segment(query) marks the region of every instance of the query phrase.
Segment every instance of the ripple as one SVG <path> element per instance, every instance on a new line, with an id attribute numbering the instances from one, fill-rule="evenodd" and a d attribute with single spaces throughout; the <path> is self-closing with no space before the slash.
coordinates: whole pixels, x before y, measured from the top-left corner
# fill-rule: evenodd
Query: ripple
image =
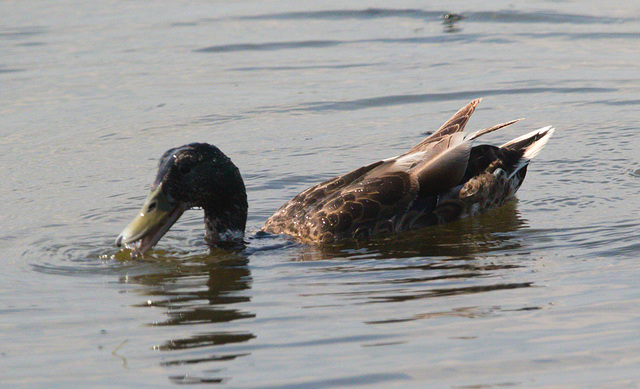
<path id="1" fill-rule="evenodd" d="M 86 237 L 86 239 L 80 239 L 75 243 L 71 244 L 55 243 L 51 240 L 47 239 L 40 240 L 30 245 L 31 249 L 26 250 L 22 256 L 31 262 L 31 268 L 36 271 L 41 273 L 53 275 L 79 276 L 113 274 L 119 266 L 117 262 L 106 258 L 113 253 L 114 249 L 108 249 L 113 243 L 102 240 L 103 245 L 96 245 L 93 241 L 94 237 Z"/>
<path id="2" fill-rule="evenodd" d="M 239 121 L 258 116 L 277 114 L 287 114 L 301 112 L 309 112 L 354 111 L 366 109 L 428 103 L 454 101 L 468 101 L 480 97 L 484 97 L 506 95 L 510 96 L 521 95 L 534 95 L 550 93 L 560 95 L 572 94 L 581 95 L 618 92 L 617 88 L 589 87 L 533 87 L 525 88 L 485 89 L 438 93 L 389 95 L 341 101 L 312 101 L 290 106 L 262 106 L 240 114 L 227 116 L 216 114 L 203 116 L 195 122 L 222 123 Z"/>
<path id="3" fill-rule="evenodd" d="M 640 223 L 636 220 L 620 220 L 611 222 L 602 222 L 596 225 L 580 226 L 567 226 L 545 229 L 532 229 L 523 232 L 534 245 L 540 250 L 565 251 L 571 252 L 570 256 L 593 259 L 612 258 L 635 258 L 640 240 Z"/>
<path id="4" fill-rule="evenodd" d="M 306 103 L 303 107 L 291 109 L 295 110 L 322 111 L 326 110 L 345 111 L 377 107 L 445 101 L 469 100 L 482 96 L 539 94 L 544 93 L 571 94 L 571 93 L 580 94 L 612 92 L 618 91 L 614 88 L 588 87 L 579 87 L 575 88 L 567 87 L 562 88 L 544 87 L 534 87 L 530 88 L 488 89 L 483 90 L 441 93 L 414 94 L 408 95 L 392 95 L 360 99 L 348 101 Z"/>
<path id="5" fill-rule="evenodd" d="M 25 69 L 19 68 L 4 68 L 0 67 L 0 74 L 3 73 L 10 73 L 21 72 L 25 71 Z"/>
<path id="6" fill-rule="evenodd" d="M 240 20 L 257 21 L 278 20 L 282 21 L 293 20 L 327 20 L 331 21 L 348 20 L 364 20 L 384 18 L 405 18 L 425 20 L 439 20 L 445 15 L 451 14 L 450 10 L 433 10 L 393 8 L 368 8 L 364 9 L 341 9 L 310 11 L 272 13 L 244 16 L 233 16 L 225 18 L 209 19 L 202 19 L 203 22 L 217 22 L 229 20 Z M 577 24 L 603 24 L 622 23 L 637 20 L 637 18 L 621 17 L 594 16 L 585 14 L 576 14 L 559 12 L 543 11 L 524 12 L 520 11 L 481 11 L 479 12 L 463 12 L 458 14 L 471 21 L 490 23 L 530 23 Z M 197 22 L 183 22 L 172 24 L 177 27 L 192 26 Z"/>
<path id="7" fill-rule="evenodd" d="M 638 19 L 634 18 L 618 18 L 602 16 L 594 16 L 582 14 L 559 13 L 546 11 L 527 12 L 509 11 L 485 11 L 483 12 L 476 12 L 464 13 L 464 16 L 471 21 L 478 21 L 492 23 L 541 23 L 564 24 L 607 24 L 628 22 Z"/>
<path id="8" fill-rule="evenodd" d="M 63 243 L 57 243 L 58 239 L 48 238 L 40 239 L 31 243 L 21 256 L 27 260 L 34 271 L 45 274 L 71 276 L 112 275 L 126 274 L 132 271 L 144 272 L 155 267 L 186 260 L 202 258 L 207 258 L 212 255 L 216 257 L 216 253 L 212 254 L 202 239 L 201 234 L 195 234 L 190 230 L 185 230 L 183 226 L 176 228 L 173 234 L 164 237 L 162 243 L 142 258 L 131 260 L 130 251 L 126 249 L 122 250 L 115 247 L 114 242 L 114 236 L 80 235 L 73 237 L 66 236 Z"/>
<path id="9" fill-rule="evenodd" d="M 212 53 L 243 51 L 254 51 L 275 50 L 290 49 L 313 48 L 322 48 L 334 46 L 340 44 L 340 41 L 322 40 L 311 40 L 307 41 L 272 42 L 255 44 L 251 43 L 241 44 L 236 44 L 213 46 L 195 50 L 195 52 Z"/>
<path id="10" fill-rule="evenodd" d="M 23 27 L 5 28 L 0 31 L 0 39 L 11 39 L 11 40 L 27 38 L 44 34 L 48 32 L 46 28 L 39 26 L 25 26 Z"/>
<path id="11" fill-rule="evenodd" d="M 387 373 L 380 372 L 358 375 L 347 375 L 343 377 L 337 378 L 307 379 L 295 384 L 284 384 L 261 386 L 263 388 L 291 389 L 304 387 L 311 388 L 351 387 L 373 385 L 384 387 L 382 384 L 387 384 L 392 386 L 412 379 L 409 375 L 402 373 Z"/>
<path id="12" fill-rule="evenodd" d="M 238 71 L 248 72 L 259 71 L 291 71 L 306 70 L 317 69 L 344 69 L 357 68 L 372 67 L 382 65 L 382 63 L 362 63 L 360 64 L 327 64 L 323 65 L 315 64 L 317 65 L 275 66 L 263 66 L 241 67 L 232 68 L 229 70 Z"/>

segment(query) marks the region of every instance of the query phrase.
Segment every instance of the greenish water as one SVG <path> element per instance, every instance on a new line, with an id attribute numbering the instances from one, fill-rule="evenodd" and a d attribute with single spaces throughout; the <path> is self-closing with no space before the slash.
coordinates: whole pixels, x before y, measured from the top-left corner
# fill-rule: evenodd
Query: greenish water
<path id="1" fill-rule="evenodd" d="M 1 210 L 0 215 L 0 381 L 3 387 L 147 387 L 200 384 L 247 388 L 342 387 L 637 387 L 640 383 L 640 266 L 637 261 L 640 246 L 639 67 L 640 8 L 631 2 L 431 2 L 395 2 L 384 7 L 374 2 L 184 2 L 178 3 L 25 1 L 0 3 L 0 112 Z M 282 203 L 312 184 L 370 162 L 405 152 L 476 96 L 485 98 L 469 124 L 473 130 L 523 116 L 527 120 L 486 137 L 494 145 L 550 123 L 558 130 L 531 166 L 516 201 L 480 217 L 359 246 L 309 247 L 275 237 L 251 236 Z M 166 149 L 194 141 L 214 143 L 230 156 L 243 173 L 249 196 L 249 246 L 238 254 L 205 246 L 200 211 L 188 211 L 146 259 L 132 261 L 116 251 L 113 240 L 140 207 L 154 176 L 157 160 Z M 442 22 L 447 12 L 464 16 L 451 27 Z"/>

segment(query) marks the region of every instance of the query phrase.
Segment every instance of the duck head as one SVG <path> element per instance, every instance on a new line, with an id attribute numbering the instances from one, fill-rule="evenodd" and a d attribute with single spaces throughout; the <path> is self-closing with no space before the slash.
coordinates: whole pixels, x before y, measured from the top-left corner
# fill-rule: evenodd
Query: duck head
<path id="1" fill-rule="evenodd" d="M 154 246 L 187 209 L 194 208 L 203 208 L 205 215 L 205 240 L 211 244 L 242 244 L 248 209 L 246 191 L 240 172 L 230 159 L 215 146 L 203 143 L 193 143 L 180 147 L 171 149 L 164 153 L 159 162 L 158 172 L 147 199 L 139 213 L 116 239 L 117 247 L 124 246 L 132 250 L 132 257 L 142 255 Z"/>

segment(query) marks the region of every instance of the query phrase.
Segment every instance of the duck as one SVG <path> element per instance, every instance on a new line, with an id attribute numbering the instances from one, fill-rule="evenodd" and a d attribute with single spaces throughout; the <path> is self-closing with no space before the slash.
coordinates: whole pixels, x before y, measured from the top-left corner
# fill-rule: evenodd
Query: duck
<path id="1" fill-rule="evenodd" d="M 544 147 L 555 130 L 550 125 L 527 133 L 498 146 L 485 144 L 475 145 L 477 138 L 516 123 L 518 119 L 469 133 L 464 132 L 467 123 L 481 100 L 477 98 L 459 110 L 437 130 L 403 154 L 374 162 L 306 189 L 281 206 L 260 228 L 263 233 L 284 235 L 305 244 L 329 244 L 351 239 L 356 241 L 383 234 L 395 234 L 470 217 L 500 206 L 514 197 L 524 180 L 529 163 Z M 116 246 L 130 249 L 132 257 L 144 255 L 161 239 L 186 210 L 199 207 L 204 211 L 205 241 L 210 245 L 225 248 L 244 247 L 248 206 L 246 190 L 239 168 L 218 147 L 205 143 L 192 143 L 165 151 L 159 161 L 157 174 L 147 198 L 138 214 L 116 239 Z"/>

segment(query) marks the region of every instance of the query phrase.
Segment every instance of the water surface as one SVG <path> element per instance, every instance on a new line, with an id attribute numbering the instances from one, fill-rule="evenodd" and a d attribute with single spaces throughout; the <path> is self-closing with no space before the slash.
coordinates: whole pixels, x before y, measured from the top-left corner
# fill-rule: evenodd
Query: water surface
<path id="1" fill-rule="evenodd" d="M 638 254 L 640 246 L 639 69 L 640 8 L 626 1 L 494 3 L 402 1 L 384 7 L 374 2 L 186 2 L 180 3 L 51 1 L 2 2 L 0 32 L 0 160 L 2 164 L 0 231 L 0 381 L 9 387 L 151 387 L 187 384 L 268 388 L 369 386 L 374 387 L 635 387 L 640 385 L 640 295 Z M 322 248 L 299 245 L 280 237 L 252 235 L 281 204 L 310 185 L 365 164 L 406 151 L 473 98 L 485 97 L 470 124 L 473 130 L 524 116 L 526 120 L 485 138 L 495 145 L 549 123 L 558 129 L 544 151 L 533 162 L 517 200 L 479 217 L 400 236 Z M 159 157 L 166 149 L 194 141 L 213 142 L 234 160 L 245 177 L 250 204 L 248 249 L 236 253 L 210 248 L 203 243 L 201 212 L 190 210 L 148 256 L 132 262 L 112 242 L 144 201 Z M 444 22 L 446 13 L 462 16 L 454 24 Z"/>

